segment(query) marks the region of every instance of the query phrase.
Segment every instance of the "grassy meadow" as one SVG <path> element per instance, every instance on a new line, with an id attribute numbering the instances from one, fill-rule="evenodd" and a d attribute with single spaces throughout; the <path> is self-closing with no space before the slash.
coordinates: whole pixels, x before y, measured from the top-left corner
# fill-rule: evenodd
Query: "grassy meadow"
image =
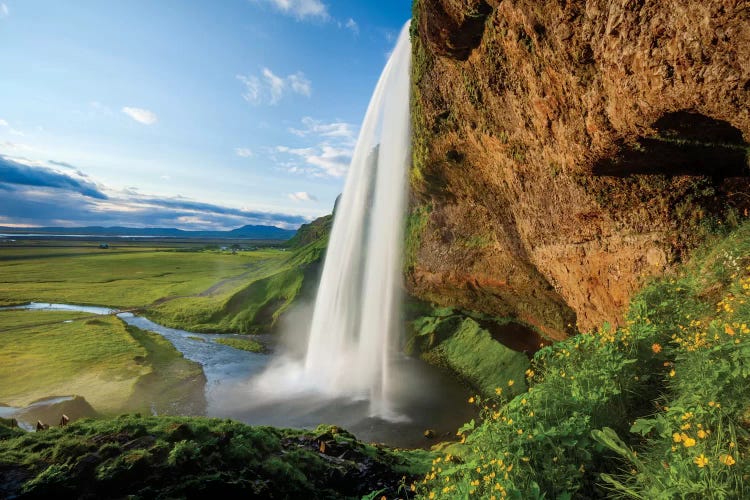
<path id="1" fill-rule="evenodd" d="M 153 406 L 162 407 L 162 401 L 185 399 L 178 393 L 186 388 L 181 385 L 185 381 L 197 382 L 202 392 L 202 371 L 199 365 L 186 360 L 163 338 L 125 325 L 121 320 L 112 316 L 92 317 L 82 313 L 39 311 L 0 310 L 0 402 L 20 408 L 45 397 L 72 394 L 83 396 L 99 413 L 110 414 L 133 410 L 148 410 Z"/>
<path id="2" fill-rule="evenodd" d="M 99 249 L 93 243 L 86 246 L 68 246 L 59 248 L 38 246 L 14 247 L 0 247 L 0 306 L 36 301 L 108 306 L 118 308 L 144 308 L 159 300 L 203 294 L 213 295 L 211 288 L 226 282 L 226 289 L 239 288 L 239 284 L 231 282 L 266 261 L 283 258 L 286 254 L 279 250 L 265 250 L 233 254 L 216 251 L 190 251 L 139 246 L 112 247 L 106 250 Z"/>

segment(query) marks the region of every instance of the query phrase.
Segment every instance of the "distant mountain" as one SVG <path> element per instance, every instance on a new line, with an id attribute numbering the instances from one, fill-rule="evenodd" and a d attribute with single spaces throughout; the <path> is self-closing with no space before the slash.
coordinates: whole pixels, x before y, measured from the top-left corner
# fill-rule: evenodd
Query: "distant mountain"
<path id="1" fill-rule="evenodd" d="M 287 240 L 296 234 L 296 230 L 286 230 L 274 226 L 254 225 L 247 225 L 230 231 L 189 231 L 172 228 L 141 228 L 92 226 L 84 227 L 48 227 L 26 228 L 8 227 L 0 226 L 0 232 L 16 234 L 27 234 L 74 235 L 119 236 L 132 236 L 194 238 L 241 239 L 262 240 Z"/>

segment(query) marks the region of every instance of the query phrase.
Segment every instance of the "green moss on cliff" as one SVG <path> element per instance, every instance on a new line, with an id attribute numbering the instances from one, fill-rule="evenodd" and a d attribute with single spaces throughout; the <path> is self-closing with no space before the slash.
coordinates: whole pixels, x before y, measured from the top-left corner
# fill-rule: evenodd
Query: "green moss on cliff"
<path id="1" fill-rule="evenodd" d="M 494 394 L 496 388 L 507 386 L 509 380 L 516 382 L 509 391 L 515 393 L 524 390 L 524 372 L 529 366 L 529 360 L 527 356 L 504 345 L 478 320 L 463 313 L 456 312 L 449 308 L 439 308 L 426 312 L 411 322 L 411 336 L 406 343 L 405 350 L 408 354 L 421 356 L 427 362 L 448 369 L 481 393 L 487 395 Z M 510 324 L 508 321 L 496 323 L 492 322 L 501 328 Z"/>
<path id="2" fill-rule="evenodd" d="M 136 498 L 217 498 L 224 497 L 273 498 L 360 498 L 373 490 L 394 498 L 403 478 L 426 472 L 430 454 L 422 451 L 396 453 L 389 449 L 365 445 L 346 432 L 335 427 L 322 426 L 313 431 L 298 431 L 249 426 L 228 420 L 193 418 L 123 416 L 110 420 L 84 420 L 63 428 L 56 428 L 36 433 L 0 433 L 0 496 L 27 498 L 123 498 L 132 495 Z"/>
<path id="3" fill-rule="evenodd" d="M 404 260 L 404 267 L 407 272 L 415 265 L 417 258 L 417 253 L 419 249 L 421 237 L 427 225 L 431 208 L 431 204 L 413 206 L 406 220 Z"/>

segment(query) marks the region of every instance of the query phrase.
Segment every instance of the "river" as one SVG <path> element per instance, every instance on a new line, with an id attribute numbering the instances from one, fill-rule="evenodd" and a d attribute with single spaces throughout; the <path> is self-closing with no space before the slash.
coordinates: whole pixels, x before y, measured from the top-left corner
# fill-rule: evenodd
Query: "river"
<path id="1" fill-rule="evenodd" d="M 26 309 L 42 311 L 76 311 L 96 315 L 115 315 L 127 324 L 158 334 L 167 339 L 184 357 L 201 365 L 206 378 L 205 392 L 207 404 L 206 415 L 212 417 L 229 418 L 255 425 L 271 425 L 279 427 L 313 428 L 322 423 L 338 425 L 354 433 L 359 439 L 403 447 L 424 447 L 435 443 L 422 435 L 426 429 L 434 430 L 437 437 L 446 438 L 455 434 L 455 430 L 474 416 L 473 410 L 466 402 L 470 392 L 449 375 L 421 361 L 401 355 L 396 356 L 394 364 L 404 382 L 394 389 L 395 410 L 404 417 L 395 422 L 369 416 L 368 401 L 345 398 L 331 398 L 320 392 L 309 390 L 291 393 L 279 393 L 267 387 L 259 387 L 255 380 L 274 359 L 271 355 L 248 352 L 217 343 L 215 339 L 239 337 L 231 334 L 212 334 L 198 333 L 165 327 L 135 314 L 108 308 L 65 304 L 33 303 L 21 306 L 5 307 L 0 309 Z M 0 416 L 10 417 L 29 409 L 0 408 Z M 58 399 L 33 403 L 39 405 L 50 404 Z M 273 340 L 270 336 L 262 340 L 273 345 Z"/>

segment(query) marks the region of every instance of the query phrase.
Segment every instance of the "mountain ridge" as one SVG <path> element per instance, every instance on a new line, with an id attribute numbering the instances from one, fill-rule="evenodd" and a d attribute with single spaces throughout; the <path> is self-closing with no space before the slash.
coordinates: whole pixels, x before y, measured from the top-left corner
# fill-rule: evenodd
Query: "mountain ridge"
<path id="1" fill-rule="evenodd" d="M 296 234 L 297 230 L 290 230 L 279 228 L 275 226 L 257 225 L 246 225 L 236 229 L 225 231 L 196 231 L 173 228 L 133 228 L 121 226 L 113 226 L 109 227 L 99 226 L 65 227 L 45 227 L 23 228 L 0 226 L 0 231 L 11 234 L 35 233 L 55 235 L 89 234 L 97 236 L 139 236 L 162 237 L 209 238 L 265 239 L 288 240 Z"/>

